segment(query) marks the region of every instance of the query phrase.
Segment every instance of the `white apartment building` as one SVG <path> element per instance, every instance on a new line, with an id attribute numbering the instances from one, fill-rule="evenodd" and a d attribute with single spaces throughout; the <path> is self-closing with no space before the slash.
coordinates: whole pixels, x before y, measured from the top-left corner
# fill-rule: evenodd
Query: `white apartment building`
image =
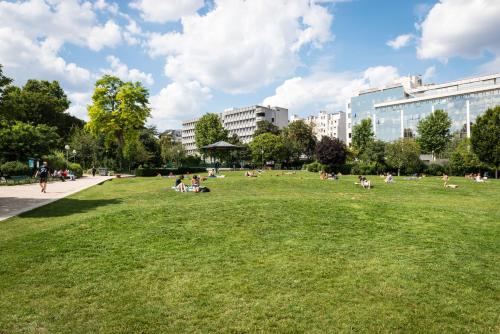
<path id="1" fill-rule="evenodd" d="M 329 113 L 325 111 L 320 111 L 317 116 L 313 115 L 309 116 L 302 120 L 313 127 L 313 132 L 318 140 L 325 136 L 336 138 L 346 142 L 346 113 L 341 111 L 333 113 Z M 296 115 L 291 116 L 291 121 L 302 119 Z"/>
<path id="2" fill-rule="evenodd" d="M 193 155 L 196 153 L 197 149 L 195 141 L 195 126 L 198 120 L 197 118 L 195 119 L 187 120 L 182 123 L 181 141 L 186 151 L 187 155 Z"/>
<path id="3" fill-rule="evenodd" d="M 252 139 L 254 133 L 257 127 L 257 122 L 265 120 L 275 125 L 280 129 L 288 125 L 288 109 L 277 107 L 255 105 L 242 108 L 230 108 L 219 114 L 223 127 L 228 130 L 230 136 L 236 134 L 243 143 L 249 143 Z M 194 119 L 183 122 L 182 131 L 182 142 L 188 155 L 194 155 L 197 150 L 195 142 L 195 126 L 198 119 Z"/>

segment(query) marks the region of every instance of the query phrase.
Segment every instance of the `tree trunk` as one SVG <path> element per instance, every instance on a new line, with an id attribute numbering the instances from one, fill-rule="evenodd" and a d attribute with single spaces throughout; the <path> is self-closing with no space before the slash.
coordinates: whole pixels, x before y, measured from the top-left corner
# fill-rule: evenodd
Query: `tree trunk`
<path id="1" fill-rule="evenodd" d="M 495 169 L 495 179 L 498 179 L 498 166 L 496 166 Z"/>
<path id="2" fill-rule="evenodd" d="M 398 173 L 397 171 L 398 174 L 398 178 L 400 175 L 400 168 L 398 168 Z"/>

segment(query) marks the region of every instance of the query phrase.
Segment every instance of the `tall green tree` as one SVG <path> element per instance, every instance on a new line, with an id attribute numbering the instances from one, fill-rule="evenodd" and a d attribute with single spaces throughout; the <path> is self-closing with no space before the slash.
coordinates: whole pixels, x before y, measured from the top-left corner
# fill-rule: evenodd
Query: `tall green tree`
<path id="1" fill-rule="evenodd" d="M 283 130 L 284 143 L 290 155 L 291 160 L 298 161 L 301 155 L 305 155 L 309 159 L 312 157 L 315 151 L 316 143 L 316 138 L 314 134 L 311 126 L 307 124 L 302 120 L 298 120 L 293 122 L 292 122 L 286 127 Z"/>
<path id="2" fill-rule="evenodd" d="M 417 128 L 418 134 L 417 141 L 424 152 L 431 153 L 434 157 L 445 151 L 451 139 L 450 129 L 452 122 L 448 115 L 445 111 L 438 109 L 423 119 L 419 121 Z"/>
<path id="3" fill-rule="evenodd" d="M 280 162 L 283 160 L 284 156 L 285 147 L 282 136 L 267 132 L 259 135 L 255 137 L 249 145 L 251 151 L 253 162 L 256 164 L 263 164 L 269 161 Z"/>
<path id="4" fill-rule="evenodd" d="M 105 140 L 105 146 L 109 149 L 114 144 L 116 144 L 119 163 L 122 164 L 122 159 L 125 158 L 129 160 L 133 159 L 132 150 L 124 148 L 135 146 L 147 119 L 150 115 L 149 100 L 149 92 L 138 82 L 124 82 L 118 78 L 110 75 L 105 75 L 95 83 L 95 87 L 92 99 L 92 104 L 88 107 L 89 121 L 85 126 L 95 137 L 103 136 Z"/>
<path id="5" fill-rule="evenodd" d="M 401 173 L 401 171 L 405 171 L 407 173 L 417 172 L 419 167 L 421 163 L 420 158 L 420 149 L 418 143 L 414 140 L 410 138 L 403 138 L 405 139 L 400 139 L 391 143 L 387 144 L 386 149 L 386 163 L 391 167 L 397 169 L 398 177 Z"/>
<path id="6" fill-rule="evenodd" d="M 366 148 L 375 138 L 373 130 L 372 121 L 369 117 L 365 119 L 361 120 L 361 122 L 353 127 L 352 132 L 352 145 L 354 149 L 359 153 L 357 154 L 362 154 Z"/>
<path id="7" fill-rule="evenodd" d="M 60 138 L 53 127 L 48 126 L 44 124 L 33 125 L 22 122 L 18 122 L 8 123 L 4 121 L 0 125 L 0 150 L 3 160 L 17 160 L 24 161 L 31 157 L 38 158 L 61 145 Z"/>
<path id="8" fill-rule="evenodd" d="M 3 74 L 3 67 L 1 63 L 0 66 L 0 105 L 2 104 L 4 89 L 6 87 L 12 83 L 12 79 L 7 77 Z"/>
<path id="9" fill-rule="evenodd" d="M 196 124 L 195 129 L 195 141 L 198 148 L 199 149 L 204 146 L 220 141 L 228 141 L 228 132 L 223 126 L 219 116 L 214 113 L 208 113 L 201 117 Z"/>
<path id="10" fill-rule="evenodd" d="M 495 178 L 498 178 L 498 170 L 500 163 L 500 106 L 496 106 L 495 108 L 490 108 L 482 115 L 477 118 L 471 129 L 471 139 L 472 149 L 482 162 L 491 165 L 495 167 Z"/>
<path id="11" fill-rule="evenodd" d="M 100 144 L 103 141 L 95 137 L 84 128 L 75 127 L 72 131 L 69 142 L 70 147 L 76 151 L 76 158 L 77 162 L 81 163 L 82 167 L 86 168 L 90 168 L 93 166 L 98 167 L 99 161 L 103 154 L 102 148 Z"/>
<path id="12" fill-rule="evenodd" d="M 173 163 L 180 166 L 180 162 L 186 157 L 184 146 L 180 142 L 176 142 L 170 132 L 168 132 L 161 135 L 159 142 L 162 160 L 164 164 Z"/>
<path id="13" fill-rule="evenodd" d="M 13 86 L 9 86 L 4 89 L 2 106 L 0 108 L 1 118 L 12 121 L 20 121 L 33 124 L 46 124 L 50 126 L 55 126 L 59 135 L 65 138 L 69 137 L 71 130 L 74 126 L 82 127 L 85 122 L 71 115 L 67 111 L 71 103 L 66 94 L 57 81 L 33 80 L 28 80 L 26 84 L 21 88 Z"/>
<path id="14" fill-rule="evenodd" d="M 449 161 L 449 166 L 453 174 L 459 175 L 463 175 L 466 173 L 477 172 L 481 169 L 482 165 L 479 159 L 476 154 L 472 151 L 470 141 L 468 138 L 465 138 L 460 140 L 454 149 L 450 156 Z"/>
<path id="15" fill-rule="evenodd" d="M 261 134 L 266 133 L 280 134 L 280 130 L 277 126 L 270 122 L 266 120 L 261 120 L 256 123 L 256 129 L 254 132 L 253 136 L 255 137 Z"/>

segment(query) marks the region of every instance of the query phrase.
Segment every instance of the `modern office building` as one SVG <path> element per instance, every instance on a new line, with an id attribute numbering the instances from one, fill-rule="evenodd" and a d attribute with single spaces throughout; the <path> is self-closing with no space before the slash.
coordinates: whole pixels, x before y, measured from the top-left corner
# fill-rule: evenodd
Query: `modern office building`
<path id="1" fill-rule="evenodd" d="M 228 130 L 230 136 L 236 134 L 243 143 L 249 143 L 252 139 L 254 133 L 257 127 L 257 122 L 266 120 L 275 125 L 280 129 L 288 125 L 288 110 L 280 107 L 266 107 L 257 105 L 241 108 L 230 108 L 219 114 L 223 127 Z M 197 151 L 195 140 L 195 126 L 198 119 L 191 119 L 193 120 L 184 121 L 182 125 L 182 142 L 188 155 L 194 155 Z"/>
<path id="2" fill-rule="evenodd" d="M 420 76 L 414 76 L 405 78 L 389 86 L 361 91 L 358 95 L 351 98 L 347 105 L 347 114 L 346 127 L 348 135 L 348 144 L 350 142 L 352 127 L 366 118 L 371 118 L 374 132 L 377 138 L 386 141 L 390 141 L 407 136 L 416 135 L 416 129 L 418 122 L 435 110 L 441 109 L 447 112 L 452 121 L 452 131 L 463 131 L 469 138 L 470 134 L 470 125 L 476 117 L 490 108 L 500 104 L 500 74 L 494 74 L 439 84 L 431 84 L 423 85 Z"/>
<path id="3" fill-rule="evenodd" d="M 291 116 L 291 122 L 295 120 L 301 119 L 313 127 L 313 132 L 319 141 L 324 136 L 338 138 L 346 143 L 346 113 L 341 111 L 333 113 L 329 113 L 325 111 L 321 111 L 316 115 L 312 115 L 307 117 L 303 119 L 296 115 Z"/>

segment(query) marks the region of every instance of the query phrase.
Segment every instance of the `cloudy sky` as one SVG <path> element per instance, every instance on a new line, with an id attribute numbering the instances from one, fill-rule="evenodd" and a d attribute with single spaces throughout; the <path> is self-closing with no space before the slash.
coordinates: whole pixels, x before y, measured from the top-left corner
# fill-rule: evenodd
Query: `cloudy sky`
<path id="1" fill-rule="evenodd" d="M 121 1 L 101 0 L 29 0 L 25 1 L 0 1 L 0 60 L 6 74 L 14 78 L 19 86 L 30 78 L 59 80 L 72 101 L 70 112 L 85 119 L 95 80 L 107 72 L 126 80 L 141 81 L 149 89 L 153 117 L 149 121 L 160 129 L 179 128 L 182 120 L 192 118 L 207 112 L 218 112 L 231 107 L 241 107 L 255 104 L 276 105 L 289 108 L 291 113 L 306 115 L 322 110 L 336 111 L 344 109 L 345 99 L 360 89 L 386 84 L 401 75 L 422 74 L 425 82 L 442 82 L 480 74 L 500 72 L 500 0 L 442 0 L 438 1 L 352 0 L 146 0 Z"/>

